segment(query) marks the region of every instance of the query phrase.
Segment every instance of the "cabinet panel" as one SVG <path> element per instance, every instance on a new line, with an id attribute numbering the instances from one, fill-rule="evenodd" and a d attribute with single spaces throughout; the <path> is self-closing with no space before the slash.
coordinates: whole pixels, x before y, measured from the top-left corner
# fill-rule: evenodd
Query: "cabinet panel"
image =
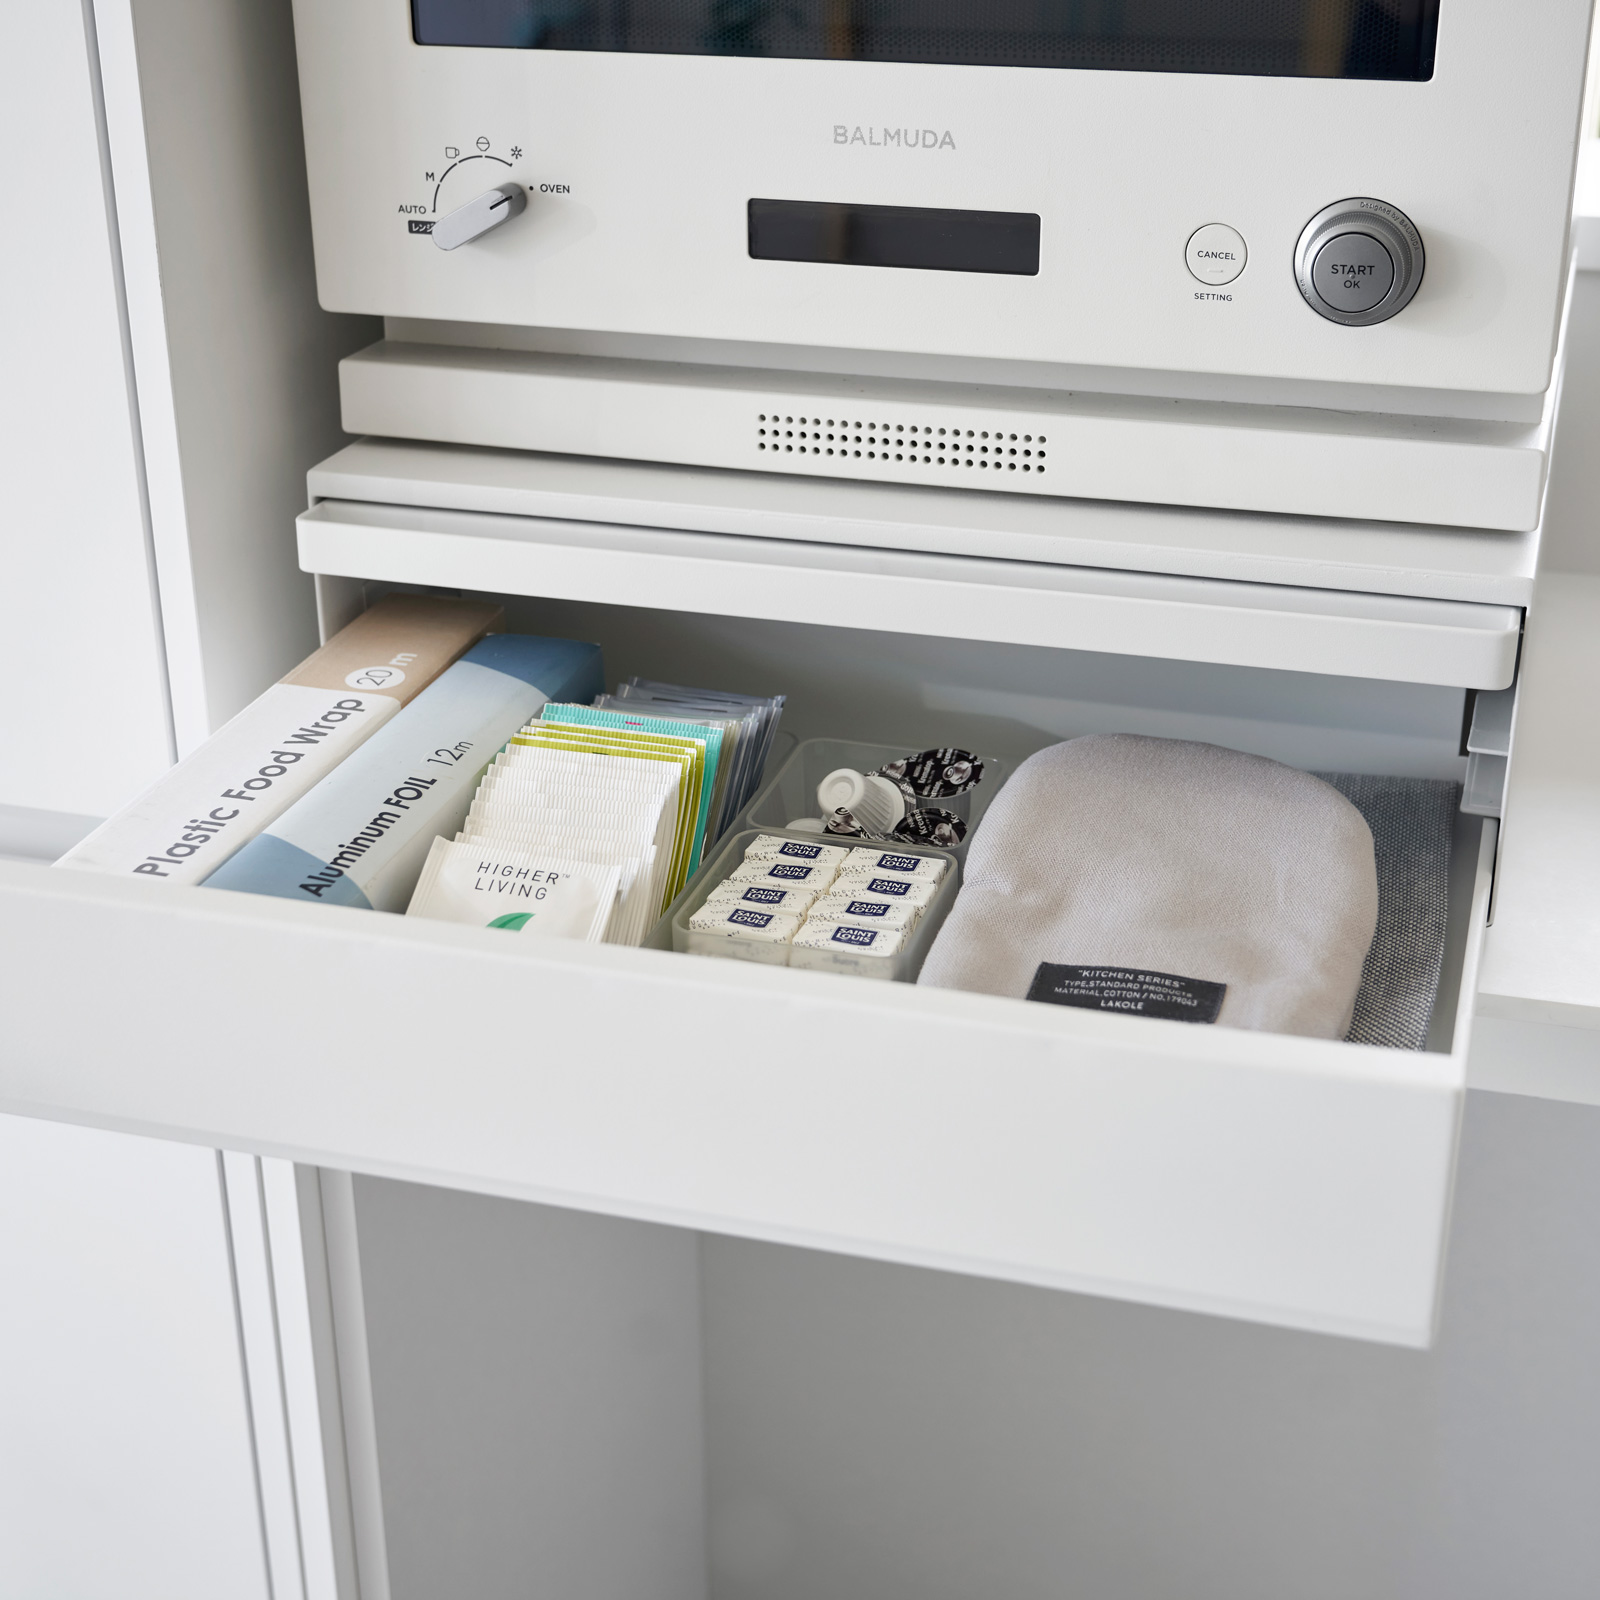
<path id="1" fill-rule="evenodd" d="M 270 1600 L 254 1465 L 252 1422 L 242 1371 L 224 1200 L 215 1153 L 101 1131 L 0 1116 L 0 1371 L 0 1531 L 6 1596 L 80 1596 L 87 1600 Z"/>
<path id="2" fill-rule="evenodd" d="M 0 1090 L 8 1108 L 163 1133 L 370 1173 L 413 1178 L 622 1215 L 1401 1343 L 1429 1339 L 1467 1041 L 1463 1002 L 1451 1054 L 1405 1052 L 1125 1018 L 959 993 L 604 946 L 512 946 L 488 931 L 18 865 L 0 866 L 0 940 L 11 1034 Z M 1489 885 L 1493 827 L 1484 831 L 1459 994 L 1470 998 Z M 67 971 L 95 972 L 94 1004 L 84 1006 L 63 989 Z"/>
<path id="3" fill-rule="evenodd" d="M 77 6 L 41 6 L 8 15 L 7 49 L 0 65 L 0 141 L 15 154 L 7 204 L 14 215 L 49 215 L 49 235 L 0 256 L 0 327 L 5 357 L 0 392 L 0 479 L 5 483 L 5 583 L 0 588 L 0 670 L 12 684 L 29 686 L 7 705 L 6 738 L 0 754 L 0 805 L 101 817 L 121 805 L 158 776 L 171 759 L 165 672 L 142 498 L 136 423 L 131 406 L 112 215 L 103 181 L 91 44 Z"/>

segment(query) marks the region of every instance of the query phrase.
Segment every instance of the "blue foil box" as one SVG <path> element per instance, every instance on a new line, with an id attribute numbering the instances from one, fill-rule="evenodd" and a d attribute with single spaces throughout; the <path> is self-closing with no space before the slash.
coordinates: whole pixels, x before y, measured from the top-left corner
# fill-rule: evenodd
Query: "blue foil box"
<path id="1" fill-rule="evenodd" d="M 550 700 L 589 700 L 604 689 L 601 650 L 592 643 L 501 633 L 480 641 L 323 780 L 205 881 L 205 885 L 305 901 L 404 912 L 434 838 L 459 832 L 482 774 L 500 750 Z"/>

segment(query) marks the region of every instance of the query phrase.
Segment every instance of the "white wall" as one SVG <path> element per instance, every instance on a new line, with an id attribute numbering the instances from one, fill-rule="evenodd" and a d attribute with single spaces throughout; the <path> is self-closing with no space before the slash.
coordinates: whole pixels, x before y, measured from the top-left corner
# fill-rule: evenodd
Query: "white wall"
<path id="1" fill-rule="evenodd" d="M 217 1156 L 212 1151 L 18 1118 L 0 1117 L 0 1595 L 21 1600 L 267 1600 L 263 1547 Z"/>
<path id="2" fill-rule="evenodd" d="M 335 368 L 340 355 L 380 335 L 377 321 L 324 315 L 315 300 L 289 0 L 220 4 L 181 0 L 54 0 L 10 9 L 0 72 L 0 144 L 8 153 L 7 211 L 15 234 L 0 260 L 0 673 L 13 686 L 0 753 L 0 808 L 97 818 L 115 809 L 317 644 L 311 586 L 295 562 L 293 516 L 304 504 L 304 470 L 340 444 Z M 0 848 L 21 848 L 10 836 L 70 837 L 84 829 L 0 815 Z"/>
<path id="3" fill-rule="evenodd" d="M 1569 355 L 1554 443 L 1541 560 L 1543 570 L 1600 573 L 1600 271 L 1590 270 L 1577 274 L 1567 336 Z"/>
<path id="4" fill-rule="evenodd" d="M 99 24 L 111 149 L 119 203 L 135 365 L 144 423 L 154 539 L 165 617 L 178 748 L 185 752 L 318 644 L 311 579 L 297 567 L 294 516 L 305 507 L 305 470 L 348 441 L 339 424 L 336 363 L 346 353 L 381 336 L 378 320 L 327 315 L 316 300 L 290 0 L 93 0 Z"/>
<path id="5" fill-rule="evenodd" d="M 0 256 L 0 676 L 8 685 L 5 738 L 0 744 L 0 805 L 98 816 L 110 812 L 158 775 L 169 759 L 170 735 L 126 370 L 85 18 L 73 0 L 7 7 L 5 49 L 0 52 L 0 148 L 7 152 L 7 208 L 12 237 Z"/>

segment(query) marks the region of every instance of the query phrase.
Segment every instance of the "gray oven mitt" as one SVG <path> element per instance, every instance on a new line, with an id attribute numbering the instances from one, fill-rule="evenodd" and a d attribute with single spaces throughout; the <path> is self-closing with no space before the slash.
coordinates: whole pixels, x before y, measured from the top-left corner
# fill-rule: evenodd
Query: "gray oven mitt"
<path id="1" fill-rule="evenodd" d="M 1378 912 L 1373 837 L 1358 810 L 1326 782 L 1277 762 L 1208 744 L 1130 735 L 1093 735 L 1048 747 L 1025 761 L 992 802 L 969 847 L 964 885 L 920 972 L 920 983 L 1096 1009 L 1316 1037 L 1341 1038 L 1348 1028 Z"/>

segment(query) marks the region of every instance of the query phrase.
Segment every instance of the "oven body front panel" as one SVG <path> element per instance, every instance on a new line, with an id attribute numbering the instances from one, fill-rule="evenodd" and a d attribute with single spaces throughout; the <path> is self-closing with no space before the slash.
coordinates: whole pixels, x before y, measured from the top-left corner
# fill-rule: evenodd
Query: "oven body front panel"
<path id="1" fill-rule="evenodd" d="M 320 297 L 329 309 L 425 319 L 1098 367 L 1509 394 L 1540 394 L 1549 383 L 1560 306 L 1589 0 L 1540 0 L 1508 14 L 1491 0 L 1445 0 L 1434 71 L 1425 82 L 417 45 L 402 0 L 298 0 L 296 16 Z M 747 227 L 751 200 L 1005 213 L 1039 218 L 1038 272 L 923 269 L 752 258 Z M 1426 246 L 1426 269 L 1415 299 L 1389 322 L 1345 327 L 1313 313 L 1295 284 L 1294 251 L 1303 228 L 1324 206 L 1357 195 L 1380 198 L 1412 218 Z M 455 250 L 436 249 L 428 229 L 456 207 L 508 180 L 528 191 L 523 214 Z M 1202 282 L 1189 270 L 1188 241 L 1207 224 L 1222 224 L 1243 239 L 1247 265 L 1226 286 Z"/>

